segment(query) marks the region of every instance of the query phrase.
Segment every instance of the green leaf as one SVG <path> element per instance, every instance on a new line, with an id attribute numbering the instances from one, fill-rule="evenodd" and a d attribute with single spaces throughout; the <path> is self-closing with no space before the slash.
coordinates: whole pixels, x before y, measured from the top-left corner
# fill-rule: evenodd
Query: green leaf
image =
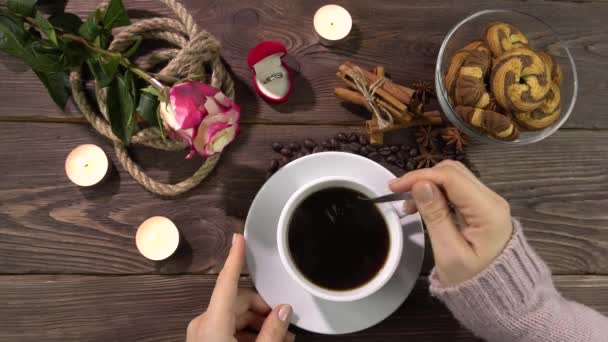
<path id="1" fill-rule="evenodd" d="M 7 0 L 7 6 L 9 10 L 22 16 L 31 17 L 34 15 L 35 9 L 36 0 Z"/>
<path id="2" fill-rule="evenodd" d="M 20 59 L 24 59 L 29 55 L 26 45 L 26 36 L 27 34 L 23 26 L 23 21 L 9 13 L 5 12 L 0 12 L 0 50 Z"/>
<path id="3" fill-rule="evenodd" d="M 87 64 L 97 82 L 98 86 L 103 88 L 107 86 L 113 81 L 119 66 L 119 60 L 116 58 L 102 59 L 98 56 L 87 58 Z"/>
<path id="4" fill-rule="evenodd" d="M 157 97 L 149 93 L 142 90 L 139 99 L 138 105 L 136 110 L 149 125 L 155 127 L 160 127 L 161 123 L 162 122 L 158 121 L 157 110 L 159 102 Z"/>
<path id="5" fill-rule="evenodd" d="M 111 33 L 102 30 L 95 40 L 95 45 L 104 49 L 107 49 L 108 47 L 112 37 Z"/>
<path id="6" fill-rule="evenodd" d="M 58 46 L 58 42 L 57 37 L 55 30 L 53 26 L 41 13 L 42 12 L 37 12 L 36 15 L 35 20 L 37 24 L 39 30 L 56 46 Z"/>
<path id="7" fill-rule="evenodd" d="M 135 40 L 129 49 L 122 53 L 126 58 L 128 58 L 136 52 L 140 45 L 142 41 L 142 37 L 140 36 L 135 36 Z"/>
<path id="8" fill-rule="evenodd" d="M 69 97 L 69 86 L 67 77 L 66 73 L 62 72 L 53 72 L 47 73 L 38 71 L 34 71 L 46 88 L 54 102 L 61 108 L 63 109 Z"/>
<path id="9" fill-rule="evenodd" d="M 109 120 L 112 130 L 117 137 L 122 140 L 125 145 L 128 145 L 131 137 L 136 127 L 135 115 L 135 103 L 136 99 L 133 95 L 134 91 L 132 74 L 128 71 L 123 75 L 118 75 L 111 83 L 108 88 L 106 102 Z"/>
<path id="10" fill-rule="evenodd" d="M 150 94 L 153 95 L 158 98 L 159 94 L 159 90 L 154 87 L 151 85 L 141 89 L 142 92 L 145 92 Z"/>
<path id="11" fill-rule="evenodd" d="M 62 48 L 64 60 L 63 67 L 67 69 L 79 66 L 83 64 L 88 56 L 87 50 L 82 47 L 79 43 L 71 41 L 65 40 L 67 41 L 60 41 Z"/>
<path id="12" fill-rule="evenodd" d="M 121 0 L 111 0 L 105 12 L 102 23 L 105 30 L 110 30 L 115 27 L 130 25 L 130 21 L 125 9 Z"/>
<path id="13" fill-rule="evenodd" d="M 83 22 L 77 15 L 70 13 L 60 13 L 49 17 L 48 21 L 54 26 L 66 32 L 71 33 L 78 33 L 80 27 L 82 26 Z"/>
<path id="14" fill-rule="evenodd" d="M 31 66 L 35 70 L 45 72 L 49 72 L 62 71 L 64 62 L 63 55 L 61 51 L 43 40 L 36 40 L 28 43 L 26 46 L 28 53 L 24 58 L 25 62 Z"/>
<path id="15" fill-rule="evenodd" d="M 99 11 L 98 9 L 94 14 L 90 15 L 84 23 L 78 28 L 78 33 L 86 39 L 90 41 L 94 41 L 101 32 L 101 28 L 98 24 L 97 18 L 97 14 Z"/>

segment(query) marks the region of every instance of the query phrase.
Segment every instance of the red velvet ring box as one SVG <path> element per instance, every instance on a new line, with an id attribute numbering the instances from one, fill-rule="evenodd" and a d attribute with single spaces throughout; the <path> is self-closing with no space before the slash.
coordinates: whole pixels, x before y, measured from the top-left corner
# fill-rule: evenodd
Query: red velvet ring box
<path id="1" fill-rule="evenodd" d="M 259 44 L 250 51 L 247 58 L 248 65 L 252 72 L 252 81 L 257 92 L 266 100 L 273 103 L 281 103 L 286 101 L 292 92 L 293 84 L 293 78 L 292 71 L 282 59 L 287 53 L 285 46 L 277 41 L 264 41 Z"/>

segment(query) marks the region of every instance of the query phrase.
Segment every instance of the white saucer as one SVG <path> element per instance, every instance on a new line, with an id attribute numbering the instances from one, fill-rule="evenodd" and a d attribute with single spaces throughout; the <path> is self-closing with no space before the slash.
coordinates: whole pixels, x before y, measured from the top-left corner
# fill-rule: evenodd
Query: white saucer
<path id="1" fill-rule="evenodd" d="M 332 302 L 312 296 L 296 283 L 287 273 L 282 265 L 278 254 L 276 236 L 279 217 L 285 203 L 296 190 L 310 181 L 326 176 L 342 176 L 356 179 L 381 193 L 389 193 L 387 182 L 396 177 L 392 173 L 373 161 L 357 155 L 339 152 L 324 152 L 310 155 L 291 162 L 270 178 L 257 194 L 248 213 L 245 228 L 245 236 L 247 243 L 247 260 L 248 268 L 256 288 L 267 303 L 272 307 L 284 303 L 291 304 L 295 312 L 291 323 L 308 331 L 326 334 L 342 334 L 363 330 L 376 324 L 388 317 L 404 302 L 415 284 L 419 274 L 424 254 L 424 236 L 422 223 L 418 214 L 402 218 L 404 237 L 404 246 L 400 265 L 395 274 L 388 284 L 371 296 L 354 302 Z M 395 206 L 400 208 L 402 203 L 396 201 Z"/>

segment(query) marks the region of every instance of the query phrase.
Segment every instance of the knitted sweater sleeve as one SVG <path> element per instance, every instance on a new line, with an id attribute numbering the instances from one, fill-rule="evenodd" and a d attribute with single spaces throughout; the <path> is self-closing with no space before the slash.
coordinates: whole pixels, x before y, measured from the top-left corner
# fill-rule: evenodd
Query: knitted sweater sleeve
<path id="1" fill-rule="evenodd" d="M 445 287 L 441 285 L 434 270 L 430 277 L 430 290 L 433 295 L 441 300 L 461 323 L 479 337 L 492 342 L 508 341 L 513 342 L 568 342 L 572 341 L 589 342 L 608 342 L 608 318 L 590 308 L 562 297 L 554 287 L 549 269 L 526 241 L 519 223 L 514 220 L 514 232 L 511 240 L 500 255 L 483 271 L 474 278 L 452 287 Z"/>

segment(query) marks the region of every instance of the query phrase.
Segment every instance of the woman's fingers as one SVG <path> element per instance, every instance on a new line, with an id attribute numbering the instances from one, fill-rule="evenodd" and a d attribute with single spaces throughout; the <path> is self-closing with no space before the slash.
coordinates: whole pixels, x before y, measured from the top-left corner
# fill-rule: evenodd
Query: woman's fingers
<path id="1" fill-rule="evenodd" d="M 245 260 L 245 241 L 242 234 L 234 234 L 230 251 L 224 266 L 217 279 L 215 287 L 209 304 L 208 311 L 214 315 L 225 317 L 230 315 L 234 315 L 234 308 L 237 298 L 239 277 Z"/>
<path id="2" fill-rule="evenodd" d="M 411 191 L 414 184 L 424 181 L 432 182 L 444 190 L 450 202 L 454 204 L 457 208 L 466 207 L 484 207 L 484 196 L 479 196 L 482 192 L 479 188 L 479 184 L 470 178 L 463 175 L 461 171 L 452 166 L 448 167 L 445 166 L 441 167 L 437 167 L 410 172 L 399 178 L 391 182 L 389 186 L 393 192 L 400 192 Z"/>
<path id="3" fill-rule="evenodd" d="M 266 317 L 251 311 L 247 311 L 237 316 L 236 323 L 236 331 L 244 329 L 248 327 L 256 331 L 260 330 L 264 322 Z"/>
<path id="4" fill-rule="evenodd" d="M 288 328 L 290 323 L 292 312 L 291 306 L 284 304 L 275 307 L 267 317 L 259 333 L 257 341 L 260 342 L 281 342 L 292 339 L 293 335 L 288 332 Z"/>
<path id="5" fill-rule="evenodd" d="M 239 289 L 234 311 L 237 315 L 241 314 L 247 311 L 252 311 L 258 314 L 263 315 L 267 315 L 271 311 L 271 307 L 267 305 L 258 293 L 251 289 Z"/>
<path id="6" fill-rule="evenodd" d="M 411 191 L 417 208 L 425 223 L 431 242 L 436 263 L 443 266 L 461 260 L 470 256 L 473 251 L 461 233 L 452 216 L 451 210 L 445 197 L 441 191 L 435 184 L 428 181 L 422 181 L 414 184 Z"/>

